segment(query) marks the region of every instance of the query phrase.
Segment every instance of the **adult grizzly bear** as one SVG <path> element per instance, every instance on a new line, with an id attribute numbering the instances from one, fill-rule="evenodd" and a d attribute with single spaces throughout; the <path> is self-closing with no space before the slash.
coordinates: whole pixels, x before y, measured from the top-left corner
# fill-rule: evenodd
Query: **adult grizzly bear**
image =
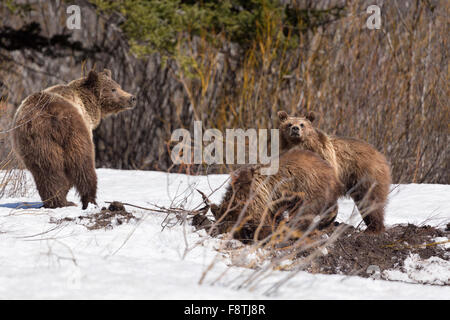
<path id="1" fill-rule="evenodd" d="M 294 146 L 298 146 L 303 149 L 315 152 L 330 163 L 345 188 L 343 194 L 349 194 L 355 202 L 367 226 L 369 232 L 378 233 L 384 231 L 384 208 L 386 204 L 391 180 L 390 167 L 385 157 L 368 143 L 352 138 L 334 136 L 328 135 L 312 125 L 315 117 L 311 111 L 304 117 L 289 116 L 285 111 L 279 111 L 278 115 L 280 122 L 280 147 L 281 151 L 289 149 Z"/>
<path id="2" fill-rule="evenodd" d="M 313 222 L 318 224 L 320 230 L 333 222 L 337 214 L 337 200 L 341 192 L 342 187 L 335 175 L 332 167 L 314 153 L 298 149 L 291 149 L 279 158 L 279 171 L 273 175 L 263 175 L 259 172 L 259 168 L 251 167 L 244 167 L 230 174 L 231 180 L 220 206 L 212 204 L 211 209 L 221 233 L 233 230 L 233 237 L 240 239 L 262 239 L 271 234 L 283 219 L 284 212 L 288 212 L 288 225 L 291 230 L 306 230 Z"/>
<path id="3" fill-rule="evenodd" d="M 106 69 L 102 72 L 90 71 L 87 77 L 72 81 L 66 85 L 57 85 L 28 96 L 21 104 L 15 114 L 13 128 L 13 148 L 16 154 L 32 174 L 40 196 L 46 208 L 52 208 L 76 205 L 66 200 L 67 193 L 74 185 L 80 195 L 83 210 L 91 203 L 96 204 L 97 178 L 95 170 L 95 159 L 92 132 L 99 124 L 102 118 L 134 107 L 137 99 L 132 95 L 124 91 L 120 87 L 111 77 L 111 71 Z"/>

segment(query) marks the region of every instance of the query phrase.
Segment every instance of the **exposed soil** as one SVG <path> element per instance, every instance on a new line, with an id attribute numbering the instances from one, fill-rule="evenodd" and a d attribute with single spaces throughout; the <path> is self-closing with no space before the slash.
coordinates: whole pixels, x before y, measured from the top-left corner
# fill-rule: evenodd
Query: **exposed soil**
<path id="1" fill-rule="evenodd" d="M 339 229 L 342 233 L 334 242 L 330 241 L 326 246 L 326 251 L 322 250 L 313 260 L 306 259 L 304 270 L 313 273 L 351 275 L 356 275 L 364 277 L 375 277 L 389 280 L 382 271 L 389 270 L 397 270 L 403 273 L 412 272 L 404 269 L 405 259 L 415 254 L 419 256 L 421 260 L 426 260 L 432 257 L 437 257 L 450 263 L 450 250 L 443 245 L 450 239 L 450 223 L 446 226 L 445 230 L 429 226 L 418 226 L 411 224 L 394 226 L 377 235 L 370 234 L 345 224 L 336 223 L 323 231 L 315 231 L 305 242 L 310 244 L 319 241 L 323 244 L 324 239 L 328 239 Z M 293 262 L 298 262 L 314 253 L 318 252 L 317 246 L 302 252 L 298 249 L 288 249 L 293 241 L 279 243 L 280 252 L 276 249 L 267 256 L 276 259 L 291 252 L 295 257 Z M 198 229 L 209 230 L 214 223 L 200 214 L 193 219 L 192 224 Z M 443 283 L 450 286 L 450 279 Z M 216 236 L 218 232 L 212 232 L 211 236 Z M 434 240 L 439 237 L 445 240 Z M 247 240 L 241 243 L 249 243 Z"/>
<path id="2" fill-rule="evenodd" d="M 318 256 L 313 262 L 306 267 L 307 271 L 314 273 L 334 274 L 357 275 L 364 277 L 368 277 L 372 276 L 373 266 L 377 266 L 382 274 L 383 270 L 395 269 L 401 270 L 404 264 L 405 259 L 412 254 L 418 254 L 421 259 L 427 259 L 431 257 L 438 257 L 446 261 L 450 261 L 450 250 L 443 247 L 438 241 L 432 240 L 438 237 L 445 237 L 450 238 L 450 233 L 448 230 L 444 231 L 430 226 L 418 226 L 409 224 L 395 226 L 378 235 L 373 235 L 365 233 L 352 227 L 348 227 L 338 239 L 327 247 L 327 254 Z M 307 251 L 298 255 L 299 258 L 306 256 L 311 253 Z M 335 228 L 331 228 L 326 232 L 327 236 L 331 235 Z"/>
<path id="3" fill-rule="evenodd" d="M 79 216 L 75 218 L 68 217 L 52 221 L 53 223 L 74 222 L 81 225 L 85 226 L 89 230 L 107 229 L 111 229 L 116 226 L 128 223 L 132 220 L 139 220 L 133 214 L 127 211 L 122 203 L 117 201 L 115 201 L 110 204 L 108 208 L 103 207 L 100 212 L 85 216 Z"/>

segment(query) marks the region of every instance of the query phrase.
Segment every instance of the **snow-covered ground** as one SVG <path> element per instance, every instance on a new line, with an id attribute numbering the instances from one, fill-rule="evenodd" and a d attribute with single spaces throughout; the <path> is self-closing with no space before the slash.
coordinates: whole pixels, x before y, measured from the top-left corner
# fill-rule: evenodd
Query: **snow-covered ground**
<path id="1" fill-rule="evenodd" d="M 254 271 L 247 268 L 231 266 L 230 257 L 217 251 L 221 240 L 207 237 L 204 231 L 195 231 L 193 227 L 180 225 L 162 228 L 165 222 L 166 214 L 127 207 L 130 212 L 142 219 L 107 230 L 91 230 L 70 220 L 56 225 L 53 220 L 68 217 L 73 218 L 98 212 L 99 208 L 91 205 L 85 212 L 79 206 L 51 210 L 43 209 L 12 209 L 1 206 L 20 201 L 40 201 L 33 184 L 30 180 L 30 196 L 22 198 L 4 198 L 0 200 L 0 299 L 34 298 L 70 298 L 97 299 L 120 298 L 167 299 L 400 299 L 450 299 L 450 262 L 441 259 L 426 261 L 431 267 L 414 276 L 423 279 L 429 277 L 428 269 L 439 274 L 438 280 L 447 286 L 413 284 L 407 283 L 414 275 L 392 273 L 392 281 L 369 279 L 353 276 L 311 274 L 299 271 L 286 283 L 268 297 L 265 292 L 273 285 L 290 275 L 288 271 L 274 271 L 247 287 L 239 287 Z M 106 201 L 120 201 L 146 207 L 156 204 L 162 206 L 168 206 L 172 203 L 180 205 L 192 185 L 208 194 L 219 188 L 209 199 L 219 203 L 223 192 L 227 175 L 211 175 L 207 178 L 147 171 L 126 171 L 99 169 L 98 203 L 100 207 L 107 206 Z M 386 215 L 386 225 L 402 223 L 426 224 L 443 226 L 450 221 L 450 185 L 399 185 L 392 191 Z M 338 220 L 357 225 L 360 221 L 359 215 L 352 219 L 353 201 L 344 198 L 340 203 Z M 192 208 L 201 203 L 201 197 L 195 192 L 187 198 L 186 207 Z M 418 257 L 412 256 L 404 265 L 414 270 Z M 78 198 L 72 190 L 67 199 L 78 203 Z"/>

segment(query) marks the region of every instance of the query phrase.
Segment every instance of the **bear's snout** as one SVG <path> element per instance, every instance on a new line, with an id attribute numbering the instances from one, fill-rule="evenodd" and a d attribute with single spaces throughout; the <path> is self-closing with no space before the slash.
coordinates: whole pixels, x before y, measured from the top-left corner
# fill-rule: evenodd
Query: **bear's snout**
<path id="1" fill-rule="evenodd" d="M 132 95 L 129 100 L 131 107 L 134 108 L 136 106 L 137 102 L 137 98 L 133 95 Z"/>
<path id="2" fill-rule="evenodd" d="M 128 109 L 132 109 L 136 107 L 137 102 L 137 98 L 133 95 L 129 95 L 128 97 L 123 97 L 123 103 L 127 106 L 124 108 Z"/>
<path id="3" fill-rule="evenodd" d="M 292 126 L 290 132 L 291 136 L 300 136 L 300 128 L 297 126 Z"/>

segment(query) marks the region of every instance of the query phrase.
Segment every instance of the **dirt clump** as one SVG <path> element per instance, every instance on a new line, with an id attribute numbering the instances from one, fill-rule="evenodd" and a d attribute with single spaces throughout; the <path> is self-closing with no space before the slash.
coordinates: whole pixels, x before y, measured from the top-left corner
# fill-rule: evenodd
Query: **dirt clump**
<path id="1" fill-rule="evenodd" d="M 450 285 L 449 281 L 436 279 L 420 280 L 413 273 L 423 268 L 428 268 L 430 264 L 443 266 L 447 263 L 450 265 L 450 249 L 448 245 L 450 237 L 449 227 L 439 228 L 426 225 L 420 226 L 409 224 L 395 225 L 376 235 L 343 223 L 336 222 L 324 230 L 315 230 L 303 239 L 278 241 L 274 238 L 264 245 L 259 243 L 255 245 L 262 245 L 264 252 L 261 258 L 265 260 L 269 259 L 283 270 L 289 271 L 296 268 L 315 274 L 335 274 L 387 280 L 397 280 L 392 278 L 393 272 L 399 272 L 410 279 L 405 282 L 439 285 Z M 193 225 L 198 229 L 204 229 L 208 232 L 215 227 L 214 222 L 200 215 L 193 220 Z M 243 246 L 235 249 L 223 249 L 232 255 L 235 250 L 239 253 L 247 242 L 241 240 Z M 411 262 L 417 262 L 419 258 L 416 270 L 411 269 Z M 219 233 L 211 233 L 213 237 Z M 281 261 L 283 266 L 279 265 Z"/>
<path id="2" fill-rule="evenodd" d="M 334 274 L 357 275 L 364 277 L 371 277 L 374 265 L 381 273 L 385 270 L 396 269 L 400 270 L 403 266 L 406 258 L 413 254 L 418 254 L 421 259 L 427 259 L 431 257 L 437 257 L 447 261 L 450 260 L 450 250 L 441 245 L 440 241 L 433 240 L 438 237 L 445 237 L 450 238 L 450 232 L 441 230 L 430 226 L 418 226 L 412 224 L 398 225 L 388 229 L 378 235 L 372 235 L 348 226 L 336 240 L 335 242 L 327 246 L 327 254 L 321 255 L 307 265 L 306 270 L 313 273 Z M 297 258 L 301 258 L 309 255 L 313 249 L 298 254 Z M 335 226 L 326 231 L 326 236 L 331 236 L 337 227 Z"/>
<path id="3" fill-rule="evenodd" d="M 74 222 L 81 225 L 85 226 L 89 230 L 108 229 L 112 229 L 116 226 L 128 223 L 133 220 L 136 221 L 140 219 L 136 217 L 131 213 L 127 211 L 122 203 L 117 201 L 110 203 L 109 208 L 103 207 L 100 212 L 88 215 L 80 216 L 74 218 L 68 217 L 52 221 L 51 222 L 59 224 L 65 222 Z"/>

